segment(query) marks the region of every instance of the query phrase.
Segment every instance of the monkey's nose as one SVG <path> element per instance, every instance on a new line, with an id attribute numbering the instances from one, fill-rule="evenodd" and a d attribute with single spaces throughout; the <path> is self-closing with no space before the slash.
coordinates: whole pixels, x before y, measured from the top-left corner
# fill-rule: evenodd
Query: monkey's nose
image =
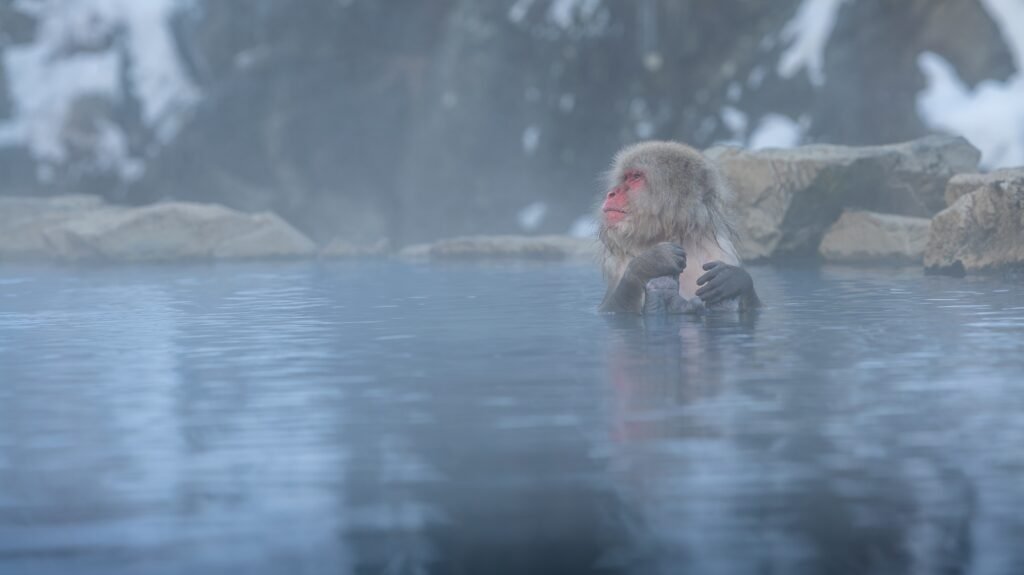
<path id="1" fill-rule="evenodd" d="M 616 190 L 614 189 L 607 193 L 607 199 L 609 199 L 613 198 L 616 194 Z"/>

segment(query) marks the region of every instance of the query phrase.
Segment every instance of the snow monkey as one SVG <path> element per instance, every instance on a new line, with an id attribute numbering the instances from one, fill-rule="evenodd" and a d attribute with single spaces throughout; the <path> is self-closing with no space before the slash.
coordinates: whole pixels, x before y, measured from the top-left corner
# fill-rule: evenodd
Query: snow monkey
<path id="1" fill-rule="evenodd" d="M 713 163 L 696 150 L 680 143 L 653 141 L 628 146 L 617 154 L 608 177 L 608 191 L 601 207 L 600 239 L 603 245 L 603 272 L 609 287 L 599 309 L 606 312 L 660 313 L 698 313 L 706 307 L 726 306 L 750 309 L 760 305 L 751 276 L 743 269 L 733 243 L 734 232 L 725 212 L 731 193 Z"/>

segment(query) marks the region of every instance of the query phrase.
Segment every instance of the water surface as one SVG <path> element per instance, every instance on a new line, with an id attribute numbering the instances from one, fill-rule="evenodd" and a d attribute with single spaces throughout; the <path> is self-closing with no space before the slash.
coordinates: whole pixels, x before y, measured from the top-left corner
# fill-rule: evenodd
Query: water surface
<path id="1" fill-rule="evenodd" d="M 90 268 L 0 267 L 0 573 L 210 573 L 1024 573 L 1024 287 L 995 280 L 923 277 L 918 270 L 754 267 L 752 271 L 767 307 L 757 315 L 719 314 L 701 318 L 612 318 L 593 313 L 603 287 L 593 267 L 569 264 L 435 265 L 359 262 Z"/>

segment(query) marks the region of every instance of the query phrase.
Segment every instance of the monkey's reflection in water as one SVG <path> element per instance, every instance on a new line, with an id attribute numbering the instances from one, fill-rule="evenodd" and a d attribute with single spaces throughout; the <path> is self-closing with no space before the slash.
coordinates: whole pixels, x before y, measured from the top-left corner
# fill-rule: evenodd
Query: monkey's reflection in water
<path id="1" fill-rule="evenodd" d="M 778 338 L 778 316 L 765 317 L 765 330 L 758 331 L 759 316 L 719 313 L 701 317 L 607 317 L 614 329 L 608 352 L 612 396 L 610 473 L 625 512 L 619 519 L 630 536 L 616 552 L 616 563 L 638 573 L 853 573 L 966 572 L 970 562 L 974 488 L 959 470 L 949 469 L 942 459 L 914 453 L 915 469 L 927 469 L 942 490 L 907 475 L 899 461 L 880 461 L 875 429 L 860 428 L 856 418 L 829 405 L 843 402 L 842 389 L 829 385 L 820 365 L 794 362 L 786 338 Z M 947 571 L 913 568 L 947 566 Z M 783 348 L 759 340 L 772 338 Z"/>
<path id="2" fill-rule="evenodd" d="M 614 331 L 608 356 L 608 362 L 615 401 L 615 439 L 625 442 L 671 436 L 673 428 L 687 437 L 696 432 L 693 421 L 670 417 L 705 398 L 712 398 L 721 392 L 729 370 L 722 367 L 730 360 L 736 361 L 740 352 L 736 347 L 754 336 L 759 315 L 756 311 L 744 313 L 723 311 L 694 316 L 686 315 L 661 315 L 643 316 L 619 314 L 605 316 Z M 724 338 L 717 332 L 728 332 Z"/>
<path id="3" fill-rule="evenodd" d="M 758 313 L 719 312 L 700 316 L 607 316 L 614 330 L 608 355 L 614 406 L 612 420 L 612 474 L 630 514 L 620 519 L 630 525 L 631 540 L 618 551 L 618 562 L 636 572 L 710 572 L 739 573 L 758 572 L 758 565 L 772 572 L 793 572 L 803 558 L 804 545 L 787 526 L 785 515 L 766 511 L 779 502 L 787 487 L 778 481 L 779 471 L 762 451 L 743 449 L 739 437 L 747 413 L 758 408 L 754 400 L 740 396 L 736 384 L 736 364 L 758 360 L 749 356 L 749 341 L 757 336 Z"/>

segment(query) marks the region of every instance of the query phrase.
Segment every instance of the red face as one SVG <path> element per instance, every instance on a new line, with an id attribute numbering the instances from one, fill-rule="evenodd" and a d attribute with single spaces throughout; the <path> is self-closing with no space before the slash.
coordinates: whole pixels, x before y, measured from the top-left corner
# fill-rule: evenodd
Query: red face
<path id="1" fill-rule="evenodd" d="M 646 179 L 644 173 L 639 170 L 631 169 L 624 173 L 621 180 L 612 190 L 608 192 L 602 208 L 606 225 L 610 226 L 618 223 L 624 219 L 629 212 L 630 202 L 633 195 L 642 191 L 646 185 Z"/>

